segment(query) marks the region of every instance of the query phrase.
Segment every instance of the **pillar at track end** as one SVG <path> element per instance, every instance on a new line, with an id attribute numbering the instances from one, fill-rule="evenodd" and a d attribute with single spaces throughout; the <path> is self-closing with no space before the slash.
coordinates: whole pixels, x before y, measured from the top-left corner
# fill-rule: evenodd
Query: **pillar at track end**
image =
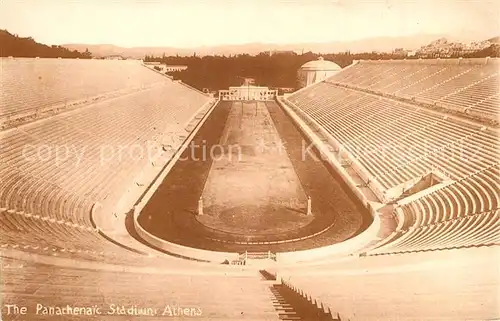
<path id="1" fill-rule="evenodd" d="M 201 196 L 198 201 L 198 215 L 201 215 L 199 216 L 203 215 L 203 200 Z"/>
<path id="2" fill-rule="evenodd" d="M 306 215 L 308 216 L 312 215 L 311 201 L 311 197 L 309 196 L 308 195 L 307 206 L 307 210 Z"/>

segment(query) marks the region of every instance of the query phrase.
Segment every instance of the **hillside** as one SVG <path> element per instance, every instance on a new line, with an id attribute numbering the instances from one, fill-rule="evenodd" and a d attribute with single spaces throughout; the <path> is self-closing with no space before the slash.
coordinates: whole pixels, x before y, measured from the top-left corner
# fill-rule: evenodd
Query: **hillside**
<path id="1" fill-rule="evenodd" d="M 84 53 L 77 50 L 72 50 L 59 46 L 49 46 L 37 42 L 31 37 L 24 38 L 10 33 L 6 30 L 0 29 L 0 57 L 7 57 L 11 56 L 16 57 L 22 57 L 59 58 L 57 57 L 66 58 L 78 58 L 87 59 L 92 57 L 90 52 L 83 49 Z"/>
<path id="2" fill-rule="evenodd" d="M 500 44 L 500 36 L 495 36 L 497 37 L 494 37 L 486 40 L 489 41 L 491 43 L 496 44 Z"/>
<path id="3" fill-rule="evenodd" d="M 293 51 L 297 53 L 305 52 L 309 51 L 319 53 L 344 52 L 346 51 L 355 52 L 369 52 L 373 51 L 390 52 L 395 48 L 410 48 L 415 49 L 432 41 L 443 35 L 413 35 L 415 36 L 397 37 L 381 37 L 343 42 L 311 43 L 279 44 L 253 43 L 231 45 L 207 46 L 188 48 L 160 47 L 138 47 L 128 48 L 105 44 L 100 45 L 78 44 L 64 44 L 63 46 L 69 49 L 82 51 L 87 48 L 96 56 L 121 55 L 127 57 L 142 58 L 146 55 L 155 56 L 160 56 L 164 54 L 167 56 L 190 56 L 194 53 L 199 56 L 214 55 L 226 55 L 244 54 L 255 55 L 261 52 L 268 51 Z"/>

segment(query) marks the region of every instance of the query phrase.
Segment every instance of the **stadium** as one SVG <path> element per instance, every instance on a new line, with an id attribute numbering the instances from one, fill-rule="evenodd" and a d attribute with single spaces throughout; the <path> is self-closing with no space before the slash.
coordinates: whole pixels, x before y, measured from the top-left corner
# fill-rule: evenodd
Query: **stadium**
<path id="1" fill-rule="evenodd" d="M 500 81 L 500 41 L 497 37 L 464 45 L 441 38 L 421 47 L 417 56 L 392 37 L 391 53 L 370 51 L 326 53 L 327 43 L 316 44 L 317 50 L 303 53 L 306 39 L 362 39 L 363 46 L 354 48 L 367 48 L 382 38 L 363 38 L 367 35 L 396 35 L 394 23 L 409 33 L 413 23 L 435 30 L 469 16 L 468 25 L 482 27 L 492 20 L 483 12 L 478 16 L 467 3 L 390 4 L 392 9 L 376 11 L 376 0 L 366 10 L 345 1 L 267 3 L 265 8 L 260 5 L 221 4 L 177 6 L 154 3 L 104 3 L 100 5 L 45 3 L 29 10 L 21 4 L 0 4 L 0 20 L 14 30 L 30 31 L 55 44 L 70 38 L 76 47 L 41 44 L 0 29 L 0 321 L 57 320 L 303 320 L 368 321 L 391 320 L 500 320 L 500 151 L 499 147 Z M 303 41 L 295 52 L 286 46 L 235 45 L 253 34 L 260 40 Z M 151 40 L 178 43 L 186 52 L 143 51 Z M 225 48 L 196 47 L 201 56 L 181 44 L 206 44 L 220 36 L 231 40 Z M 111 39 L 124 45 L 76 45 L 76 41 L 101 44 Z M 305 16 L 314 16 L 309 25 L 294 26 Z M 57 22 L 35 20 L 51 12 Z M 15 13 L 8 24 L 4 7 Z M 39 30 L 19 27 L 24 24 L 37 25 Z M 248 48 L 237 54 L 223 50 Z M 302 31 L 308 38 L 292 38 Z M 185 21 L 199 20 L 195 28 Z"/>
<path id="2" fill-rule="evenodd" d="M 338 72 L 284 97 L 267 90 L 262 101 L 238 93 L 237 99 L 212 97 L 134 61 L 4 58 L 2 62 L 2 149 L 1 166 L 2 292 L 5 320 L 47 320 L 103 319 L 138 320 L 164 317 L 158 311 L 166 310 L 169 318 L 194 316 L 198 319 L 311 320 L 450 319 L 485 320 L 497 317 L 499 220 L 498 87 L 498 60 L 493 58 L 383 61 L 357 61 Z M 20 307 L 31 307 L 29 315 L 19 315 Z M 14 80 L 21 74 L 24 82 Z"/>

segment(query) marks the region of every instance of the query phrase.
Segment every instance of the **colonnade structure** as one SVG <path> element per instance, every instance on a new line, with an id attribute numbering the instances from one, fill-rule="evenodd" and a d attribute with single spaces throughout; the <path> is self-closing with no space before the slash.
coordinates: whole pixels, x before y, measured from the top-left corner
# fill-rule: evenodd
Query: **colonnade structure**
<path id="1" fill-rule="evenodd" d="M 227 90 L 219 90 L 219 100 L 240 101 L 265 101 L 274 100 L 277 95 L 277 90 L 271 90 L 267 87 L 262 86 L 242 85 L 244 86 L 231 87 Z"/>

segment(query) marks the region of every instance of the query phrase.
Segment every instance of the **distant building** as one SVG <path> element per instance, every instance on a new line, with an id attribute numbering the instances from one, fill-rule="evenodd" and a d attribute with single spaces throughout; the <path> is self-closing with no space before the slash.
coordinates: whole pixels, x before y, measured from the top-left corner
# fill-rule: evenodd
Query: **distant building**
<path id="1" fill-rule="evenodd" d="M 409 57 L 413 57 L 416 56 L 417 52 L 416 50 L 410 50 L 407 52 L 407 56 Z"/>
<path id="2" fill-rule="evenodd" d="M 479 42 L 472 42 L 467 44 L 456 42 L 449 42 L 446 38 L 441 38 L 434 41 L 427 45 L 421 47 L 417 52 L 418 56 L 423 57 L 430 57 L 435 58 L 439 57 L 444 58 L 455 57 L 476 52 L 487 48 L 491 46 L 491 42 L 487 40 Z"/>
<path id="3" fill-rule="evenodd" d="M 243 78 L 243 86 L 254 85 L 255 85 L 255 79 L 253 78 Z"/>
<path id="4" fill-rule="evenodd" d="M 152 68 L 165 73 L 179 71 L 187 70 L 189 66 L 181 65 L 169 65 L 163 64 L 160 62 L 143 62 L 146 67 Z"/>
<path id="5" fill-rule="evenodd" d="M 332 76 L 341 71 L 341 67 L 335 63 L 331 61 L 324 60 L 323 57 L 319 57 L 318 60 L 308 62 L 301 66 L 297 73 L 298 75 L 299 86 L 302 88 L 310 85 L 314 83 L 319 82 L 327 78 Z"/>
<path id="6" fill-rule="evenodd" d="M 103 57 L 105 60 L 124 60 L 124 58 L 120 55 L 111 55 Z"/>
<path id="7" fill-rule="evenodd" d="M 187 70 L 188 68 L 188 66 L 182 65 L 162 65 L 164 66 L 164 70 L 162 71 L 169 72 L 180 71 Z"/>
<path id="8" fill-rule="evenodd" d="M 393 50 L 392 54 L 395 55 L 403 57 L 408 57 L 415 56 L 416 52 L 417 51 L 413 50 L 402 48 L 397 48 Z"/>
<path id="9" fill-rule="evenodd" d="M 296 88 L 288 87 L 277 87 L 279 88 L 275 88 L 279 91 L 285 93 L 290 93 L 296 90 L 294 89 Z"/>
<path id="10" fill-rule="evenodd" d="M 270 56 L 275 55 L 295 55 L 297 54 L 293 51 L 287 50 L 272 50 L 270 51 L 265 51 L 262 53 L 267 54 Z"/>

